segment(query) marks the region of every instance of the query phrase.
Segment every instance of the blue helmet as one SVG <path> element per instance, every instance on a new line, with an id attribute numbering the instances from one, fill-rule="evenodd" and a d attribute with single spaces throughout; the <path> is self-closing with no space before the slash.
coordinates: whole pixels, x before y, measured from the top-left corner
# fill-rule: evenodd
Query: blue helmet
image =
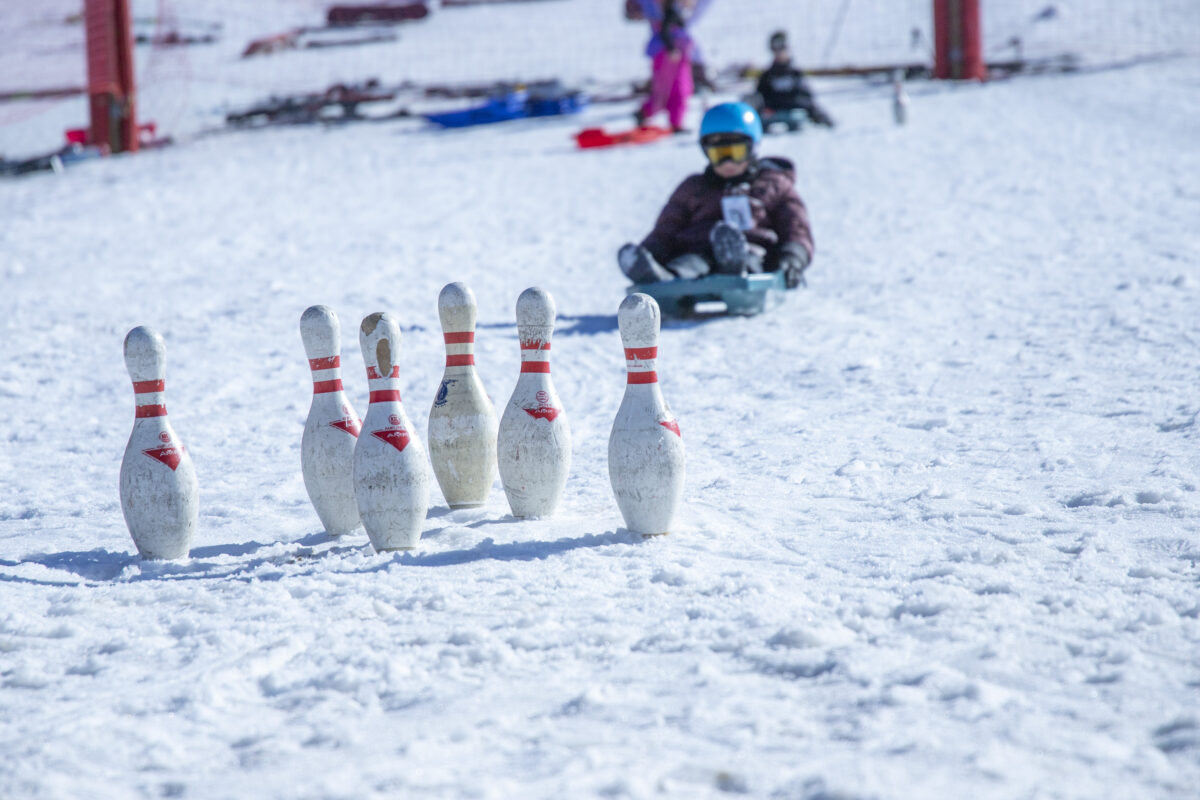
<path id="1" fill-rule="evenodd" d="M 715 106 L 708 110 L 703 118 L 700 129 L 700 140 L 712 134 L 739 134 L 749 137 L 756 146 L 762 140 L 763 127 L 759 116 L 752 106 L 742 102 L 727 102 Z"/>

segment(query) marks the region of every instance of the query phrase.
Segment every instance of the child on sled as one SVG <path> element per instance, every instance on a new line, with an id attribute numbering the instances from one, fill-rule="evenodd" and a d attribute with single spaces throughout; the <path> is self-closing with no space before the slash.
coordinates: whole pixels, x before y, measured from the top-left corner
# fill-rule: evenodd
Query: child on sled
<path id="1" fill-rule="evenodd" d="M 790 161 L 777 157 L 759 157 L 756 151 L 764 130 L 755 109 L 744 103 L 725 103 L 712 107 L 703 117 L 699 141 L 709 163 L 704 172 L 688 176 L 674 191 L 649 235 L 639 244 L 627 243 L 618 252 L 619 267 L 635 284 L 702 277 L 711 273 L 738 274 L 782 271 L 788 289 L 804 285 L 804 274 L 812 260 L 814 248 L 806 207 L 794 189 L 795 169 Z"/>
<path id="2" fill-rule="evenodd" d="M 793 65 L 786 35 L 783 31 L 777 31 L 769 38 L 769 47 L 773 55 L 773 63 L 759 78 L 752 101 L 759 112 L 765 128 L 769 128 L 776 123 L 786 125 L 789 130 L 798 130 L 806 120 L 818 125 L 833 128 L 834 123 L 831 117 L 818 105 L 802 71 Z"/>

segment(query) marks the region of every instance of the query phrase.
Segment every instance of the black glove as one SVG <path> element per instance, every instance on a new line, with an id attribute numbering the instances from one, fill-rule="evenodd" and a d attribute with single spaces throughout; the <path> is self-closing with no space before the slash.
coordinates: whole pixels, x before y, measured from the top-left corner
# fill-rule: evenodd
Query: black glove
<path id="1" fill-rule="evenodd" d="M 808 251 L 798 244 L 788 242 L 781 250 L 778 260 L 778 270 L 784 274 L 786 287 L 792 289 L 806 285 L 804 274 L 810 262 L 810 257 Z"/>

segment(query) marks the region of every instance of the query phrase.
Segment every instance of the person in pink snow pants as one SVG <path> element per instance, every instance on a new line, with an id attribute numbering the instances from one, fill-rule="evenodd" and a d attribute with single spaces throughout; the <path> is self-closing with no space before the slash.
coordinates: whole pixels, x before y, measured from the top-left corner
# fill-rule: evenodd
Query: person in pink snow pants
<path id="1" fill-rule="evenodd" d="M 698 57 L 697 46 L 689 30 L 703 14 L 711 0 L 661 0 L 638 0 L 645 16 L 652 26 L 652 36 L 645 53 L 652 58 L 653 70 L 649 97 L 635 115 L 639 127 L 660 111 L 666 110 L 672 129 L 677 132 L 684 131 L 684 118 L 688 101 L 693 91 L 692 61 Z"/>

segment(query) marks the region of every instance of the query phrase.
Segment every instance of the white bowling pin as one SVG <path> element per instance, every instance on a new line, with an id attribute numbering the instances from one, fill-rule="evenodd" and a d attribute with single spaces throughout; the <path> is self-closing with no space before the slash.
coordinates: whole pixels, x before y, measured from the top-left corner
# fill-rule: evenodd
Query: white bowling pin
<path id="1" fill-rule="evenodd" d="M 428 432 L 429 450 L 435 475 L 450 509 L 477 507 L 486 502 L 496 470 L 497 417 L 476 370 L 473 352 L 477 311 L 474 293 L 462 282 L 454 282 L 444 287 L 439 296 L 438 304 L 446 350 L 446 364 L 443 378 L 430 412 Z"/>
<path id="2" fill-rule="evenodd" d="M 501 419 L 498 440 L 498 454 L 500 477 L 514 517 L 539 517 L 551 515 L 559 504 L 570 467 L 571 455 L 571 438 L 567 417 L 551 380 L 549 357 L 556 314 L 555 304 L 551 295 L 541 288 L 533 287 L 524 291 L 517 300 L 516 313 L 521 352 L 521 371 L 515 388 Z"/>
<path id="3" fill-rule="evenodd" d="M 188 555 L 198 519 L 198 483 L 191 458 L 170 424 L 164 403 L 165 345 L 160 335 L 149 327 L 139 326 L 130 331 L 124 342 L 124 359 L 134 387 L 136 407 L 135 422 L 122 462 L 120 474 L 120 497 L 126 523 L 139 554 L 146 559 L 177 559 Z"/>
<path id="4" fill-rule="evenodd" d="M 619 307 L 618 322 L 627 362 L 627 387 L 610 435 L 608 460 L 610 479 L 617 502 L 629 530 L 646 535 L 669 533 L 671 521 L 682 497 L 685 468 L 684 449 L 678 423 L 661 394 L 656 371 L 657 347 L 661 312 L 656 301 L 647 294 L 635 293 L 628 296 Z"/>
<path id="5" fill-rule="evenodd" d="M 343 390 L 340 359 L 340 325 L 336 314 L 326 306 L 318 305 L 307 309 L 300 319 L 300 330 L 313 378 L 313 396 L 301 443 L 301 463 L 304 482 L 312 504 L 326 531 L 332 535 L 347 533 L 359 527 L 360 523 L 353 478 L 353 457 L 360 429 L 360 422 Z"/>
<path id="6" fill-rule="evenodd" d="M 370 385 L 370 403 L 354 453 L 354 480 L 357 505 L 363 525 L 376 551 L 413 549 L 420 538 L 429 502 L 429 485 L 425 450 L 401 403 L 398 362 L 400 343 L 400 328 L 393 316 L 378 312 L 365 317 L 360 328 L 360 343 Z"/>

